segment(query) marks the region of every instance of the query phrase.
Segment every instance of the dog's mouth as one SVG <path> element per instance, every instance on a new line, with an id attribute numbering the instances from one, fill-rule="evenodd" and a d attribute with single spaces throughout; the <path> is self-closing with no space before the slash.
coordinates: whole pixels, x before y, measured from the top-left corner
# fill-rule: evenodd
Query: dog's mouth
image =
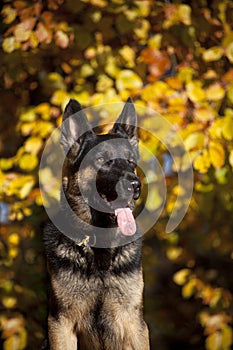
<path id="1" fill-rule="evenodd" d="M 116 222 L 122 234 L 126 236 L 131 236 L 135 234 L 136 230 L 136 225 L 134 217 L 131 209 L 134 205 L 134 200 L 138 199 L 140 192 L 140 181 L 134 177 L 129 180 L 123 178 L 118 184 L 114 190 L 111 187 L 111 191 L 106 191 L 105 194 L 99 193 L 102 198 L 107 206 L 111 209 L 111 212 L 115 214 Z"/>

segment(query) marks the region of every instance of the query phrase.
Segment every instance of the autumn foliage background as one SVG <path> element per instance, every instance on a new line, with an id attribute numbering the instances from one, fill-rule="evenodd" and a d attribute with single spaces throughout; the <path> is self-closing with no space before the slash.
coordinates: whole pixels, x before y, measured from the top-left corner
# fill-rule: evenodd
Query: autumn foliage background
<path id="1" fill-rule="evenodd" d="M 42 240 L 42 227 L 46 220 L 38 185 L 38 166 L 45 141 L 60 123 L 64 107 L 70 97 L 77 98 L 84 107 L 113 102 L 125 101 L 130 95 L 139 106 L 151 108 L 168 120 L 181 137 L 192 160 L 194 171 L 194 186 L 192 199 L 187 214 L 175 232 L 165 233 L 165 226 L 177 195 L 177 169 L 172 164 L 170 171 L 166 172 L 167 200 L 159 220 L 147 234 L 144 241 L 145 303 L 145 317 L 150 329 L 152 349 L 167 350 L 171 349 L 220 350 L 232 349 L 233 276 L 233 175 L 233 67 L 233 3 L 229 0 L 215 1 L 195 0 L 190 1 L 82 0 L 14 1 L 3 0 L 2 5 L 0 68 L 1 85 L 0 198 L 1 217 L 0 240 L 0 328 L 1 334 L 0 347 L 6 350 L 39 349 L 46 332 L 47 298 L 47 281 Z M 167 151 L 159 141 L 144 135 L 144 140 L 163 166 L 164 156 Z M 158 190 L 150 198 L 148 209 L 161 206 L 160 194 Z M 155 132 L 157 122 L 148 117 L 141 122 Z M 51 174 L 45 173 L 48 183 L 53 180 Z"/>

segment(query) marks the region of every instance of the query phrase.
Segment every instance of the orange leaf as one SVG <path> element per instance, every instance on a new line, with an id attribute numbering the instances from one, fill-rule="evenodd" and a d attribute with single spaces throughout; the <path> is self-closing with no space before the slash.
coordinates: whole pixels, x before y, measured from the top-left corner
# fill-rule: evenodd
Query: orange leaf
<path id="1" fill-rule="evenodd" d="M 37 28 L 35 32 L 35 34 L 39 42 L 45 42 L 47 44 L 51 43 L 52 38 L 52 34 L 51 34 L 50 30 L 41 23 L 38 23 Z"/>
<path id="2" fill-rule="evenodd" d="M 149 64 L 149 71 L 151 75 L 149 80 L 151 81 L 155 81 L 156 80 L 161 76 L 169 69 L 171 65 L 170 60 L 167 55 L 167 54 L 155 49 L 149 47 L 149 48 L 146 49 L 142 51 L 141 57 L 144 62 Z"/>
<path id="3" fill-rule="evenodd" d="M 182 85 L 182 81 L 179 78 L 175 77 L 170 77 L 166 79 L 167 84 L 172 88 L 178 90 L 182 89 L 183 83 Z"/>
<path id="4" fill-rule="evenodd" d="M 35 18 L 29 18 L 23 22 L 19 23 L 15 28 L 14 33 L 16 41 L 21 42 L 27 41 L 29 38 L 31 34 L 31 32 L 34 27 L 36 20 Z"/>
<path id="5" fill-rule="evenodd" d="M 68 47 L 69 43 L 69 39 L 67 35 L 67 34 L 60 30 L 56 32 L 55 37 L 55 41 L 56 45 L 64 49 Z"/>

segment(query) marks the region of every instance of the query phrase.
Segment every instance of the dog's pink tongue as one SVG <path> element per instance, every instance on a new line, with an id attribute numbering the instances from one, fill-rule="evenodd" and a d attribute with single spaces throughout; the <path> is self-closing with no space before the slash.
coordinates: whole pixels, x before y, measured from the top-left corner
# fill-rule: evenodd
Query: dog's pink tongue
<path id="1" fill-rule="evenodd" d="M 118 227 L 119 227 L 123 235 L 130 236 L 136 233 L 136 226 L 134 218 L 131 210 L 129 209 L 131 208 L 119 208 L 115 210 L 115 214 L 117 218 Z"/>

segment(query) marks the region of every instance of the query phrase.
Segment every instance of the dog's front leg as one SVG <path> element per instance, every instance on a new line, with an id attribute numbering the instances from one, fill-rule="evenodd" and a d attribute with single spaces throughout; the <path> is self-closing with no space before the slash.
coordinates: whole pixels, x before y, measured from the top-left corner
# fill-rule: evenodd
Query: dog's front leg
<path id="1" fill-rule="evenodd" d="M 70 321 L 64 318 L 58 320 L 53 317 L 49 314 L 48 322 L 49 344 L 49 349 L 52 350 L 77 350 L 77 336 L 74 332 L 73 325 Z"/>
<path id="2" fill-rule="evenodd" d="M 136 318 L 129 320 L 125 326 L 125 337 L 124 335 L 122 350 L 150 350 L 148 329 L 146 323 L 140 318 Z"/>

